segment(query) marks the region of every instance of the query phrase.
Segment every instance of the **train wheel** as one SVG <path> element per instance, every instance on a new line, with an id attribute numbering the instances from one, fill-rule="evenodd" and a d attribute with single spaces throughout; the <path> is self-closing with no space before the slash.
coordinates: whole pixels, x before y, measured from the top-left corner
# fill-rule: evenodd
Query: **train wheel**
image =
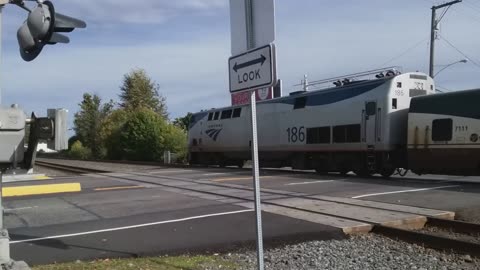
<path id="1" fill-rule="evenodd" d="M 239 161 L 237 165 L 238 167 L 238 168 L 242 169 L 244 166 L 245 162 L 243 161 Z"/>
<path id="2" fill-rule="evenodd" d="M 371 175 L 372 175 L 370 171 L 366 169 L 363 169 L 359 170 L 354 170 L 354 172 L 357 176 L 362 177 L 371 177 Z"/>
<path id="3" fill-rule="evenodd" d="M 390 178 L 394 173 L 396 169 L 394 168 L 383 168 L 380 173 L 382 176 L 382 177 L 386 178 Z"/>
<path id="4" fill-rule="evenodd" d="M 315 170 L 317 174 L 325 175 L 329 173 L 328 171 L 323 169 L 324 168 L 316 168 Z"/>

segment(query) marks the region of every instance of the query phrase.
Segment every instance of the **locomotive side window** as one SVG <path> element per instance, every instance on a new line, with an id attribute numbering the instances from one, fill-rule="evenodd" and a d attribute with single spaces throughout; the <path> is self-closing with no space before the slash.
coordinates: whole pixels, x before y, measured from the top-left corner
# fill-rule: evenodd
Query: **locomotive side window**
<path id="1" fill-rule="evenodd" d="M 227 119 L 231 118 L 232 114 L 232 110 L 224 110 L 223 112 L 222 110 L 221 119 Z"/>
<path id="2" fill-rule="evenodd" d="M 376 114 L 376 109 L 377 107 L 376 102 L 368 102 L 366 105 L 366 115 L 368 116 L 372 116 Z"/>
<path id="3" fill-rule="evenodd" d="M 218 111 L 216 112 L 215 112 L 214 116 L 214 120 L 218 120 L 219 118 L 220 112 Z"/>
<path id="4" fill-rule="evenodd" d="M 330 133 L 331 129 L 330 127 L 318 127 L 316 128 L 307 128 L 307 144 L 329 144 L 331 141 L 331 137 Z"/>
<path id="5" fill-rule="evenodd" d="M 432 127 L 432 140 L 435 141 L 450 141 L 452 140 L 453 128 L 453 120 L 451 119 L 435 119 L 437 120 L 433 120 Z"/>
<path id="6" fill-rule="evenodd" d="M 345 126 L 335 126 L 333 129 L 333 139 L 334 143 L 345 143 L 346 141 L 346 133 Z"/>
<path id="7" fill-rule="evenodd" d="M 208 116 L 208 121 L 211 121 L 213 118 L 213 112 L 210 112 Z"/>
<path id="8" fill-rule="evenodd" d="M 346 142 L 351 143 L 356 142 L 360 142 L 361 138 L 361 125 L 350 125 L 346 126 Z"/>
<path id="9" fill-rule="evenodd" d="M 334 143 L 353 143 L 360 142 L 361 136 L 361 125 L 357 124 L 359 125 L 353 125 L 335 126 L 333 129 L 333 139 Z"/>
<path id="10" fill-rule="evenodd" d="M 394 98 L 392 100 L 392 109 L 397 109 L 397 100 L 398 99 Z"/>
<path id="11" fill-rule="evenodd" d="M 298 109 L 302 109 L 305 108 L 307 102 L 307 98 L 305 97 L 300 97 L 295 99 L 294 110 Z"/>
<path id="12" fill-rule="evenodd" d="M 410 89 L 410 97 L 422 96 L 427 94 L 427 91 L 426 90 L 418 89 Z"/>
<path id="13" fill-rule="evenodd" d="M 237 118 L 241 116 L 241 110 L 243 109 L 239 108 L 235 108 L 237 109 L 234 109 L 233 114 L 233 118 Z"/>

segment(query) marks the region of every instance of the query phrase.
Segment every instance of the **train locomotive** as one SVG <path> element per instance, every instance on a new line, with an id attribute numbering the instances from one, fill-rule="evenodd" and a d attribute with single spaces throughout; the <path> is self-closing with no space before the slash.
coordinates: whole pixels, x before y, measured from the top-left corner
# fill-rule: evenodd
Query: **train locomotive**
<path id="1" fill-rule="evenodd" d="M 379 174 L 387 178 L 401 169 L 409 169 L 418 174 L 478 175 L 480 171 L 480 107 L 476 104 L 480 99 L 480 89 L 442 94 L 436 93 L 433 79 L 425 74 L 416 72 L 402 74 L 395 69 L 389 69 L 360 73 L 314 82 L 318 90 L 293 92 L 289 96 L 258 102 L 257 113 L 260 166 L 273 168 L 282 167 L 304 170 L 315 170 L 320 173 L 335 172 L 345 174 L 351 171 L 360 176 Z M 249 105 L 243 105 L 203 111 L 193 115 L 189 129 L 189 160 L 191 164 L 230 166 L 243 166 L 244 162 L 251 159 L 251 119 Z"/>

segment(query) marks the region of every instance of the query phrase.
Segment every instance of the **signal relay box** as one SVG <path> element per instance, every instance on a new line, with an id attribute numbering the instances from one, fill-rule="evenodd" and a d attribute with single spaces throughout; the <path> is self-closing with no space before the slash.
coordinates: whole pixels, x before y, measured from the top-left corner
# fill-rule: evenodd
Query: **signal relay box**
<path id="1" fill-rule="evenodd" d="M 25 149 L 24 148 L 25 129 L 26 123 L 26 116 L 23 110 L 19 109 L 17 105 L 13 105 L 9 107 L 0 106 L 0 167 L 11 167 L 12 165 L 23 161 Z"/>

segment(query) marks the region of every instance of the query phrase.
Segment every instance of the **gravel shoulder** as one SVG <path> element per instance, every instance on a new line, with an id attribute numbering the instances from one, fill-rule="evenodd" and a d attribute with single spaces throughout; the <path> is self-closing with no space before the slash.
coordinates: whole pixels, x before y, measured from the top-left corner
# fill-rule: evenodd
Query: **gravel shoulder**
<path id="1" fill-rule="evenodd" d="M 348 269 L 359 270 L 407 269 L 420 270 L 449 270 L 458 269 L 471 270 L 480 268 L 480 260 L 467 255 L 449 254 L 428 249 L 418 246 L 396 241 L 378 235 L 362 235 L 345 240 L 323 241 L 313 241 L 269 249 L 265 254 L 265 269 L 280 270 Z M 146 258 L 115 260 L 105 260 L 90 262 L 78 262 L 67 264 L 51 265 L 34 267 L 39 270 L 50 269 L 62 270 L 67 269 L 75 270 L 102 269 L 141 269 L 158 270 L 183 269 L 204 269 L 217 270 L 232 269 L 245 270 L 256 269 L 256 252 L 252 250 L 245 250 L 227 254 L 211 254 L 196 256 L 190 256 Z"/>
<path id="2" fill-rule="evenodd" d="M 295 269 L 356 269 L 360 270 L 373 269 L 416 269 L 420 270 L 435 269 L 447 270 L 452 269 L 480 269 L 480 260 L 467 255 L 440 252 L 419 246 L 393 240 L 377 235 L 363 235 L 340 241 L 314 241 L 268 250 L 265 255 L 266 269 L 276 269 L 280 270 Z M 246 269 L 255 269 L 256 253 L 252 251 L 229 256 L 235 261 Z"/>

